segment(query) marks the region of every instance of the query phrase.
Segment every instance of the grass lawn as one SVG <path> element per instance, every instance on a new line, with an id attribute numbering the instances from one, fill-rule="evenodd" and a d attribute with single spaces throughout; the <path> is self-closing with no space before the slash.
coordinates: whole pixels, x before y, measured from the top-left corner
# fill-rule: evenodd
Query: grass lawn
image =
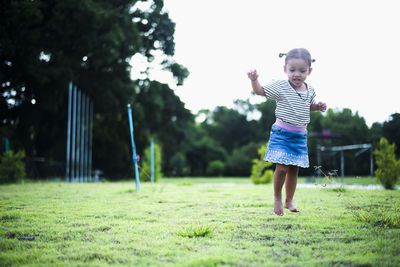
<path id="1" fill-rule="evenodd" d="M 249 180 L 227 185 L 225 179 L 215 185 L 215 180 L 204 179 L 164 179 L 156 184 L 141 183 L 141 192 L 136 192 L 134 182 L 86 184 L 74 184 L 43 182 L 0 186 L 0 266 L 90 266 L 113 265 L 140 266 L 356 266 L 400 266 L 400 191 L 347 189 L 343 188 L 298 188 L 294 199 L 301 212 L 296 214 L 286 211 L 285 216 L 279 217 L 273 214 L 272 200 L 273 192 L 272 185 L 249 186 Z"/>

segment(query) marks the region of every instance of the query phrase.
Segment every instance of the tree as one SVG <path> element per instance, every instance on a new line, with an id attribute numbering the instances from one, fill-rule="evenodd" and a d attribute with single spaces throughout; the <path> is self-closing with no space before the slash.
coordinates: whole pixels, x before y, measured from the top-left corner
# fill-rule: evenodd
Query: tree
<path id="1" fill-rule="evenodd" d="M 228 157 L 226 165 L 226 170 L 225 174 L 231 176 L 250 176 L 251 171 L 252 161 L 257 155 L 257 150 L 260 144 L 257 143 L 251 142 L 238 148 L 235 148 L 232 152 Z"/>
<path id="2" fill-rule="evenodd" d="M 209 119 L 202 123 L 202 127 L 206 130 L 207 134 L 229 153 L 235 149 L 247 144 L 250 142 L 259 141 L 259 136 L 257 132 L 257 122 L 253 120 L 247 120 L 247 115 L 241 114 L 237 110 L 224 107 L 217 107 L 214 111 L 210 113 Z"/>
<path id="3" fill-rule="evenodd" d="M 140 144 L 147 146 L 151 136 L 153 136 L 159 141 L 163 151 L 163 157 L 162 161 L 163 171 L 166 175 L 171 175 L 174 171 L 176 166 L 171 165 L 172 156 L 180 151 L 184 151 L 189 138 L 188 133 L 190 125 L 194 122 L 194 118 L 191 112 L 184 107 L 184 104 L 180 100 L 168 86 L 155 81 L 145 80 L 141 82 L 137 96 L 133 101 L 133 107 L 137 118 L 134 122 L 137 134 L 135 137 Z M 140 151 L 144 148 L 140 146 Z"/>
<path id="4" fill-rule="evenodd" d="M 395 113 L 390 116 L 390 120 L 383 123 L 382 130 L 382 135 L 390 142 L 395 143 L 397 147 L 400 147 L 400 131 L 399 133 L 400 125 L 400 113 Z M 400 151 L 396 151 L 396 155 L 400 157 Z"/>
<path id="5" fill-rule="evenodd" d="M 257 105 L 257 109 L 261 114 L 261 119 L 260 117 L 258 124 L 259 122 L 260 131 L 264 140 L 261 140 L 265 142 L 269 139 L 269 133 L 272 126 L 275 123 L 276 119 L 275 114 L 276 104 L 277 103 L 273 100 L 268 99 L 270 100 L 268 100 Z"/>
<path id="6" fill-rule="evenodd" d="M 25 149 L 27 156 L 39 156 L 63 161 L 65 154 L 65 147 L 67 108 L 67 88 L 70 80 L 94 101 L 95 120 L 94 147 L 94 167 L 102 168 L 107 176 L 123 177 L 128 174 L 126 167 L 129 161 L 129 130 L 127 125 L 126 104 L 132 101 L 139 108 L 138 95 L 135 89 L 140 85 L 140 81 L 131 81 L 129 59 L 137 53 L 144 55 L 151 62 L 154 58 L 155 51 L 161 51 L 164 55 L 163 67 L 174 75 L 178 84 L 182 84 L 188 73 L 187 69 L 175 62 L 172 57 L 174 53 L 174 35 L 175 25 L 164 10 L 162 0 L 146 1 L 149 7 L 145 9 L 139 8 L 136 0 L 99 1 L 81 0 L 71 0 L 65 1 L 45 0 L 3 0 L 0 12 L 0 77 L 2 81 L 0 85 L 0 126 L 2 132 L 10 133 L 11 146 Z M 136 123 L 145 121 L 145 117 L 138 117 L 139 112 L 135 118 Z M 137 147 L 143 150 L 144 145 L 142 138 Z M 150 86 L 160 86 L 154 83 Z"/>
<path id="7" fill-rule="evenodd" d="M 195 126 L 197 127 L 192 128 L 192 135 L 189 140 L 186 144 L 185 148 L 186 162 L 189 167 L 188 173 L 193 176 L 201 176 L 206 175 L 207 168 L 211 162 L 219 160 L 226 163 L 227 153 L 224 148 L 217 144 L 216 141 L 206 134 L 201 134 L 205 132 L 200 126 Z"/>
<path id="8" fill-rule="evenodd" d="M 378 168 L 375 172 L 377 179 L 380 183 L 384 185 L 385 189 L 393 189 L 396 183 L 400 177 L 400 160 L 396 160 L 395 152 L 396 148 L 396 144 L 389 144 L 386 138 L 382 137 L 380 140 L 378 148 L 373 152 L 376 158 L 376 162 L 378 166 Z"/>
<path id="9" fill-rule="evenodd" d="M 324 117 L 321 121 L 322 130 L 328 130 L 332 133 L 339 134 L 339 138 L 332 139 L 330 145 L 334 146 L 358 144 L 368 143 L 369 130 L 364 118 L 359 116 L 358 112 L 353 114 L 352 110 L 347 108 L 339 110 L 328 109 Z M 350 173 L 354 175 L 368 175 L 370 170 L 369 167 L 369 153 L 362 153 L 355 161 L 354 153 L 350 151 L 344 153 L 346 173 Z M 322 168 L 325 169 L 340 169 L 338 153 L 336 157 L 331 156 L 330 159 L 332 164 L 325 162 Z M 315 155 L 312 159 L 316 159 Z"/>

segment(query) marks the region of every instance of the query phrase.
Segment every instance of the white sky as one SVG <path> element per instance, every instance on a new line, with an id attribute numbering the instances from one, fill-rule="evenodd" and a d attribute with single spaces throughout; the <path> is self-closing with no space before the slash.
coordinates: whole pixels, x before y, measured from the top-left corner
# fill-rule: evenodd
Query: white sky
<path id="1" fill-rule="evenodd" d="M 176 23 L 175 40 L 176 46 L 174 60 L 187 67 L 190 73 L 183 86 L 177 87 L 172 86 L 187 108 L 195 114 L 201 109 L 213 109 L 217 106 L 233 107 L 233 100 L 250 98 L 253 103 L 266 100 L 259 96 L 251 96 L 251 86 L 246 74 L 248 70 L 255 68 L 259 73 L 259 79 L 262 84 L 275 79 L 286 79 L 283 70 L 284 59 L 277 57 L 279 53 L 298 47 L 307 48 L 316 60 L 313 66 L 313 72 L 306 80 L 315 88 L 318 100 L 326 102 L 329 108 L 350 108 L 365 118 L 369 126 L 374 122 L 387 120 L 392 113 L 399 112 L 400 68 L 396 66 L 400 61 L 400 43 L 399 32 L 400 22 L 399 9 L 396 0 L 338 0 L 332 1 L 310 0 L 281 0 L 277 1 L 255 0 L 240 1 L 230 0 L 164 0 L 165 8 L 169 13 L 170 18 Z M 152 78 L 164 82 L 168 81 L 168 76 L 155 71 Z"/>

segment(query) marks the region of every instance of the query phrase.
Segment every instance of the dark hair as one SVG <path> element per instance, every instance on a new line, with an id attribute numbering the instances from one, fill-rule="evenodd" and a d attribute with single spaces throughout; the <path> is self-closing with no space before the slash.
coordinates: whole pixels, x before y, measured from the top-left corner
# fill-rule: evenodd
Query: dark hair
<path id="1" fill-rule="evenodd" d="M 285 53 L 280 53 L 279 56 L 280 57 L 286 56 L 285 61 L 285 65 L 287 64 L 288 60 L 295 58 L 298 59 L 302 59 L 307 63 L 309 67 L 311 67 L 311 63 L 315 62 L 315 59 L 313 59 L 312 60 L 311 55 L 307 49 L 301 48 L 297 48 L 290 50 L 287 54 Z"/>

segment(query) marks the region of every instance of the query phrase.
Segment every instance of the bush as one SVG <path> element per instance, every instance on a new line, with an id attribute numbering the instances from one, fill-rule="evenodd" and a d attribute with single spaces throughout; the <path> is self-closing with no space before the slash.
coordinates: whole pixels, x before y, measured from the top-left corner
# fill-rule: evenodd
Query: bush
<path id="1" fill-rule="evenodd" d="M 395 144 L 389 144 L 386 138 L 381 138 L 378 147 L 374 152 L 374 154 L 376 159 L 376 163 L 378 167 L 375 173 L 377 180 L 387 189 L 393 189 L 396 183 L 400 176 L 400 160 L 396 160 L 395 153 L 396 148 Z"/>
<path id="2" fill-rule="evenodd" d="M 141 181 L 151 181 L 151 154 L 150 147 L 149 147 L 145 149 L 144 154 L 140 161 L 141 162 L 139 172 L 139 176 Z M 159 145 L 155 143 L 154 144 L 154 182 L 158 181 L 159 178 L 162 178 L 161 163 L 162 156 L 161 153 L 161 149 Z"/>
<path id="3" fill-rule="evenodd" d="M 11 150 L 7 152 L 6 152 L 1 156 L 0 163 L 0 183 L 11 183 L 16 182 L 21 179 L 25 177 L 26 174 L 25 169 L 25 162 L 24 164 L 23 160 L 25 157 L 25 152 L 23 151 L 19 151 L 15 153 Z"/>
<path id="4" fill-rule="evenodd" d="M 254 184 L 264 184 L 271 183 L 273 179 L 273 172 L 271 169 L 267 169 L 273 164 L 269 162 L 265 162 L 264 159 L 263 161 L 267 147 L 267 143 L 266 145 L 262 145 L 258 150 L 258 152 L 259 158 L 253 159 L 253 162 L 251 174 L 250 178 Z"/>
<path id="5" fill-rule="evenodd" d="M 224 172 L 225 168 L 225 163 L 219 160 L 214 160 L 209 163 L 206 170 L 206 174 L 209 176 L 222 176 Z"/>
<path id="6" fill-rule="evenodd" d="M 226 164 L 225 175 L 232 176 L 249 176 L 251 173 L 252 158 L 257 157 L 257 150 L 260 145 L 252 142 L 241 147 L 234 149 L 228 157 Z"/>

